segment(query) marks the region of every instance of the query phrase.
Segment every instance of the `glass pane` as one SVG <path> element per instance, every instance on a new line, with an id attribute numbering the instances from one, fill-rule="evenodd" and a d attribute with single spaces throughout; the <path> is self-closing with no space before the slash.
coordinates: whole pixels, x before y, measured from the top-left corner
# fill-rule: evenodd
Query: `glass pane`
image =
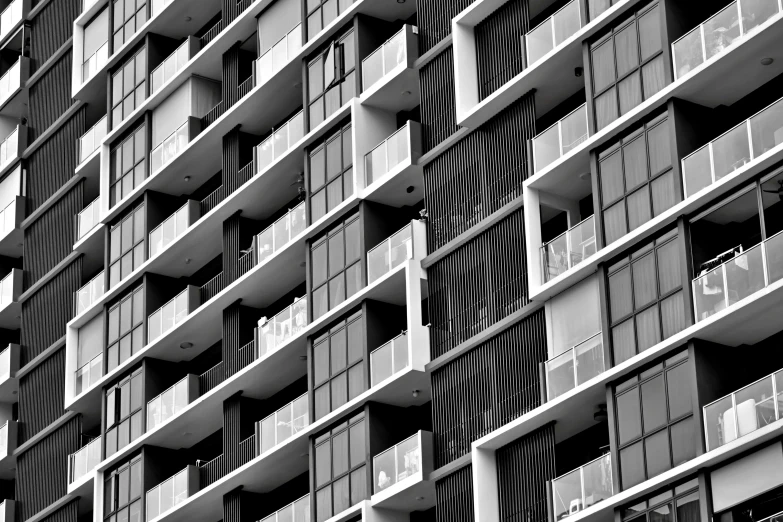
<path id="1" fill-rule="evenodd" d="M 583 481 L 584 485 L 585 509 L 602 500 L 608 499 L 613 493 L 611 462 L 611 456 L 607 455 L 588 464 L 583 467 Z"/>
<path id="2" fill-rule="evenodd" d="M 764 273 L 761 246 L 757 246 L 736 257 L 725 264 L 725 271 L 729 306 L 751 295 L 764 287 Z"/>
<path id="3" fill-rule="evenodd" d="M 635 22 L 618 32 L 615 36 L 617 77 L 625 76 L 630 71 L 638 66 L 639 62 L 639 55 L 637 34 Z M 601 90 L 597 86 L 596 91 Z"/>
<path id="4" fill-rule="evenodd" d="M 559 126 L 555 125 L 543 133 L 533 139 L 535 171 L 539 171 L 560 157 L 560 139 L 558 127 Z"/>
<path id="5" fill-rule="evenodd" d="M 622 488 L 627 489 L 645 480 L 645 472 L 644 459 L 642 447 L 642 441 L 620 450 L 620 468 L 622 481 Z"/>
<path id="6" fill-rule="evenodd" d="M 705 41 L 706 57 L 708 59 L 722 52 L 736 41 L 740 34 L 738 6 L 735 2 L 703 24 L 704 37 Z"/>
<path id="7" fill-rule="evenodd" d="M 642 400 L 642 409 L 644 425 L 644 432 L 648 433 L 667 423 L 667 410 L 666 397 L 664 387 L 664 379 L 662 374 L 653 379 L 644 383 L 641 388 Z"/>
<path id="8" fill-rule="evenodd" d="M 721 266 L 716 269 L 694 280 L 693 285 L 694 302 L 696 311 L 696 321 L 702 320 L 722 310 L 726 307 L 726 298 L 723 267 Z"/>
<path id="9" fill-rule="evenodd" d="M 638 391 L 635 389 L 617 397 L 618 430 L 620 445 L 641 436 L 641 413 L 638 395 Z"/>
<path id="10" fill-rule="evenodd" d="M 586 108 L 582 107 L 564 118 L 561 123 L 562 141 L 562 154 L 566 154 L 575 148 L 585 140 L 588 136 L 586 112 Z"/>
<path id="11" fill-rule="evenodd" d="M 595 93 L 599 93 L 615 81 L 615 68 L 614 43 L 611 38 L 604 43 L 592 50 L 592 63 L 594 90 Z"/>
<path id="12" fill-rule="evenodd" d="M 676 466 L 695 457 L 698 437 L 695 431 L 696 425 L 693 415 L 671 426 L 671 442 L 673 466 Z"/>
<path id="13" fill-rule="evenodd" d="M 741 5 L 743 16 L 743 28 L 746 35 L 752 33 L 773 16 L 778 13 L 778 4 L 772 0 L 742 0 Z"/>
<path id="14" fill-rule="evenodd" d="M 554 508 L 555 520 L 560 520 L 570 515 L 574 506 L 579 507 L 582 503 L 582 487 L 580 470 L 578 469 L 556 479 L 552 484 L 554 496 Z"/>
<path id="15" fill-rule="evenodd" d="M 673 44 L 673 59 L 674 63 L 675 79 L 679 79 L 700 65 L 704 60 L 704 55 L 700 27 L 696 28 Z"/>
<path id="16" fill-rule="evenodd" d="M 705 407 L 705 428 L 707 443 L 707 449 L 712 450 L 736 438 L 736 424 L 734 419 L 731 395 L 720 400 Z"/>
<path id="17" fill-rule="evenodd" d="M 663 429 L 645 439 L 645 448 L 648 478 L 651 478 L 671 468 L 669 446 L 669 438 L 667 430 Z"/>

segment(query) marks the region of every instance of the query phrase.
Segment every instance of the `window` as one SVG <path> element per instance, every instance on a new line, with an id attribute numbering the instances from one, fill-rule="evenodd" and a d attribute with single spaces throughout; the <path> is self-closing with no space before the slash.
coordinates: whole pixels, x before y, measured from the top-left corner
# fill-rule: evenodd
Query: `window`
<path id="1" fill-rule="evenodd" d="M 311 245 L 313 320 L 317 319 L 325 313 L 341 303 L 358 291 L 363 286 L 361 268 L 361 263 L 359 219 L 358 214 L 338 224 Z"/>
<path id="2" fill-rule="evenodd" d="M 143 323 L 144 307 L 143 298 L 144 294 L 142 285 L 131 292 L 110 308 L 108 314 L 108 328 L 107 371 L 111 371 L 140 350 L 143 346 Z"/>
<path id="3" fill-rule="evenodd" d="M 110 232 L 109 273 L 109 288 L 113 287 L 129 275 L 146 260 L 145 235 L 145 206 L 141 204 L 128 214 L 117 224 L 112 227 Z"/>
<path id="4" fill-rule="evenodd" d="M 608 149 L 600 153 L 598 164 L 602 215 L 604 224 L 605 245 L 608 245 L 673 206 L 678 198 L 676 190 L 670 148 L 668 120 L 665 115 L 654 120 Z"/>
<path id="5" fill-rule="evenodd" d="M 604 12 L 610 8 L 618 0 L 588 0 L 589 18 L 590 20 L 594 20 Z"/>
<path id="6" fill-rule="evenodd" d="M 141 456 L 138 456 L 128 463 L 123 464 L 116 470 L 107 474 L 104 484 L 104 517 L 107 522 L 142 522 L 141 509 L 142 481 L 142 469 Z"/>
<path id="7" fill-rule="evenodd" d="M 146 59 L 146 48 L 142 48 L 112 75 L 112 129 L 116 127 L 136 109 L 146 99 L 146 78 L 147 74 Z"/>
<path id="8" fill-rule="evenodd" d="M 651 347 L 685 328 L 685 314 L 682 284 L 680 244 L 675 229 L 622 259 L 608 268 L 608 283 L 610 322 L 614 364 L 618 364 Z"/>
<path id="9" fill-rule="evenodd" d="M 115 52 L 141 28 L 147 20 L 147 11 L 146 0 L 114 0 L 113 7 L 113 51 Z"/>
<path id="10" fill-rule="evenodd" d="M 636 522 L 700 522 L 698 479 L 694 478 L 671 489 L 668 489 L 630 507 L 624 507 L 621 511 L 621 522 L 631 521 Z"/>
<path id="11" fill-rule="evenodd" d="M 141 368 L 113 387 L 106 390 L 106 450 L 107 457 L 126 446 L 142 434 L 142 381 Z"/>
<path id="12" fill-rule="evenodd" d="M 313 344 L 313 365 L 315 421 L 356 397 L 366 389 L 366 374 L 364 362 L 365 356 L 362 313 L 358 312 L 334 325 L 329 331 L 315 340 Z"/>
<path id="13" fill-rule="evenodd" d="M 332 22 L 352 4 L 354 0 L 307 0 L 307 31 L 309 40 Z"/>
<path id="14" fill-rule="evenodd" d="M 662 49 L 660 10 L 656 2 L 635 13 L 632 17 L 598 41 L 590 45 L 590 51 L 596 131 L 601 129 L 662 89 L 666 81 Z M 591 7 L 598 2 L 591 2 Z"/>
<path id="15" fill-rule="evenodd" d="M 310 211 L 313 223 L 328 213 L 353 194 L 353 182 L 351 125 L 349 124 L 337 131 L 309 154 Z"/>
<path id="16" fill-rule="evenodd" d="M 698 437 L 697 424 L 692 414 L 691 389 L 693 380 L 689 371 L 687 351 L 683 351 L 615 387 L 616 429 L 618 441 L 621 487 L 625 490 L 695 457 Z"/>
<path id="17" fill-rule="evenodd" d="M 121 144 L 112 150 L 110 159 L 111 165 L 110 203 L 111 207 L 124 198 L 147 177 L 146 162 L 147 147 L 146 128 L 143 124 L 129 136 L 123 140 Z"/>
<path id="18" fill-rule="evenodd" d="M 355 95 L 355 55 L 354 32 L 350 31 L 345 35 L 330 45 L 327 50 L 308 64 L 308 72 L 309 128 L 313 129 L 337 110 Z"/>
<path id="19" fill-rule="evenodd" d="M 366 444 L 364 413 L 360 413 L 352 418 L 315 439 L 316 522 L 322 522 L 365 499 L 367 495 Z"/>

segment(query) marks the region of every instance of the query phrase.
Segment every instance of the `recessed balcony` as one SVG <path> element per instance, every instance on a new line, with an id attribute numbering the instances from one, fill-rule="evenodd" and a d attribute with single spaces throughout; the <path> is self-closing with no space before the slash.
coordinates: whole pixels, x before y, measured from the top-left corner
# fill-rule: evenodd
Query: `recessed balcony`
<path id="1" fill-rule="evenodd" d="M 554 239 L 542 245 L 541 250 L 542 269 L 544 282 L 547 282 L 568 271 L 596 253 L 596 242 L 594 216 L 590 216 Z"/>
<path id="2" fill-rule="evenodd" d="M 583 25 L 580 9 L 579 0 L 572 0 L 550 17 L 527 33 L 524 37 L 527 67 L 542 59 L 580 30 Z"/>
<path id="3" fill-rule="evenodd" d="M 259 322 L 259 326 L 256 330 L 256 337 L 258 349 L 258 358 L 262 357 L 274 351 L 291 339 L 299 335 L 306 327 L 308 323 L 307 316 L 307 295 L 295 300 L 294 303 L 285 308 L 269 320 L 263 320 Z"/>
<path id="4" fill-rule="evenodd" d="M 18 401 L 17 392 L 18 394 L 18 381 L 16 377 L 16 373 L 20 367 L 20 345 L 11 343 L 0 352 L 0 402 L 11 403 Z"/>
<path id="5" fill-rule="evenodd" d="M 533 138 L 533 158 L 534 172 L 538 172 L 575 149 L 589 137 L 589 133 L 586 104 L 584 104 Z"/>
<path id="6" fill-rule="evenodd" d="M 196 54 L 198 47 L 198 41 L 193 37 L 188 37 L 180 46 L 159 65 L 152 71 L 151 78 L 150 97 L 159 90 L 175 76 L 190 60 Z"/>
<path id="7" fill-rule="evenodd" d="M 4 209 L 0 210 L 0 255 L 11 257 L 21 257 L 23 251 L 22 247 L 24 237 L 20 226 L 25 216 L 25 206 L 26 198 L 22 196 L 15 196 L 9 204 Z"/>
<path id="8" fill-rule="evenodd" d="M 14 478 L 16 465 L 16 460 L 13 454 L 18 446 L 18 422 L 9 420 L 4 423 L 0 428 L 0 478 L 7 480 Z"/>
<path id="9" fill-rule="evenodd" d="M 14 329 L 19 328 L 20 324 L 21 304 L 17 301 L 22 292 L 23 273 L 21 269 L 15 268 L 0 281 L 0 327 L 10 329 Z"/>
<path id="10" fill-rule="evenodd" d="M 607 454 L 557 478 L 552 481 L 553 501 L 553 522 L 559 521 L 568 517 L 573 516 L 603 500 L 609 499 L 613 494 L 611 455 Z"/>
<path id="11" fill-rule="evenodd" d="M 370 500 L 373 506 L 392 510 L 409 511 L 424 509 L 435 505 L 435 483 L 428 480 L 433 468 L 432 445 L 432 433 L 424 431 L 420 431 L 383 452 L 373 457 L 373 494 Z"/>
<path id="12" fill-rule="evenodd" d="M 265 83 L 297 56 L 301 50 L 302 46 L 302 24 L 298 24 L 269 49 L 256 60 L 255 65 L 256 78 L 257 86 Z"/>
<path id="13" fill-rule="evenodd" d="M 257 439 L 259 443 L 259 455 L 264 454 L 304 430 L 310 423 L 308 395 L 303 395 L 257 423 Z"/>
<path id="14" fill-rule="evenodd" d="M 155 429 L 183 411 L 187 406 L 199 397 L 199 383 L 198 376 L 193 374 L 189 374 L 154 398 L 148 401 L 146 410 L 147 414 L 147 419 L 146 430 L 151 431 Z"/>
<path id="15" fill-rule="evenodd" d="M 200 216 L 199 202 L 194 200 L 189 200 L 173 214 L 149 233 L 149 259 L 159 254 L 168 247 L 168 245 L 183 234 Z"/>
<path id="16" fill-rule="evenodd" d="M 101 460 L 102 441 L 101 437 L 95 437 L 90 442 L 74 453 L 70 454 L 68 460 L 68 475 L 69 493 L 73 494 L 72 487 L 77 486 L 88 475 L 92 472 Z"/>
<path id="17" fill-rule="evenodd" d="M 419 94 L 418 71 L 412 66 L 419 56 L 418 47 L 418 30 L 416 26 L 404 25 L 398 32 L 367 57 L 362 60 L 361 68 L 362 72 L 362 90 L 361 99 L 363 104 L 389 111 L 397 112 L 411 109 L 419 105 Z"/>
<path id="18" fill-rule="evenodd" d="M 150 152 L 150 164 L 149 168 L 150 176 L 154 176 L 160 169 L 169 163 L 186 149 L 191 140 L 198 134 L 200 129 L 198 119 L 199 118 L 191 117 L 181 125 Z"/>
<path id="19" fill-rule="evenodd" d="M 272 134 L 258 145 L 255 149 L 255 157 L 256 173 L 264 172 L 263 171 L 276 160 L 285 154 L 290 148 L 301 140 L 304 135 L 304 128 L 303 111 L 300 111 L 287 121 L 275 129 Z"/>
<path id="20" fill-rule="evenodd" d="M 605 371 L 604 354 L 602 340 L 602 334 L 598 333 L 546 362 L 547 399 L 552 400 L 597 376 Z"/>
<path id="21" fill-rule="evenodd" d="M 364 175 L 360 182 L 364 188 L 363 198 L 396 207 L 413 204 L 421 199 L 421 192 L 416 192 L 415 188 L 424 186 L 421 168 L 417 164 L 422 151 L 421 127 L 418 122 L 408 121 L 405 125 L 391 134 L 364 155 Z"/>
<path id="22" fill-rule="evenodd" d="M 81 79 L 82 83 L 86 83 L 91 78 L 97 74 L 108 62 L 109 56 L 109 42 L 107 40 L 90 56 L 82 63 L 81 70 Z"/>
<path id="23" fill-rule="evenodd" d="M 155 519 L 173 509 L 192 495 L 199 491 L 199 471 L 197 467 L 190 465 L 183 470 L 146 492 L 146 521 L 150 522 Z"/>
<path id="24" fill-rule="evenodd" d="M 199 306 L 199 288 L 189 284 L 188 287 L 149 316 L 147 325 L 148 327 L 147 342 L 152 343 L 156 339 L 172 329 L 178 324 L 185 320 L 188 315 Z"/>

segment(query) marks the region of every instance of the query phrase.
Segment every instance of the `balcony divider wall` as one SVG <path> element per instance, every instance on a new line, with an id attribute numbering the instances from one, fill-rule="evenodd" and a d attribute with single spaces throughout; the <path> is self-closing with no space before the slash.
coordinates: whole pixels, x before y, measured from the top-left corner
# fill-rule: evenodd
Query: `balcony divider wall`
<path id="1" fill-rule="evenodd" d="M 436 522 L 471 522 L 475 521 L 472 467 L 470 464 L 435 482 L 436 508 Z"/>
<path id="2" fill-rule="evenodd" d="M 510 0 L 495 11 L 475 27 L 475 40 L 479 95 L 482 101 L 518 74 L 522 72 L 525 67 L 524 49 L 521 43 L 523 35 L 528 33 L 530 26 L 529 0 Z"/>
<path id="3" fill-rule="evenodd" d="M 453 46 L 449 47 L 419 70 L 421 104 L 420 102 L 420 110 L 422 129 L 423 152 L 427 152 L 450 136 L 458 130 L 456 122 L 456 107 L 454 85 L 454 67 Z M 422 55 L 426 50 L 420 47 L 420 51 Z"/>

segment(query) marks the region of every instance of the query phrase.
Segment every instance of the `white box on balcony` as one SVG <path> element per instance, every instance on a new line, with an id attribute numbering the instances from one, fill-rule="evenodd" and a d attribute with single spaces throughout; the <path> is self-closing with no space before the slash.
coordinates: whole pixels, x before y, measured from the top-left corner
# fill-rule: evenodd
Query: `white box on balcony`
<path id="1" fill-rule="evenodd" d="M 433 457 L 432 432 L 420 431 L 413 436 L 417 438 L 419 467 L 411 473 L 406 470 L 400 472 L 394 477 L 387 477 L 392 483 L 371 496 L 371 506 L 400 511 L 410 512 L 416 510 L 426 509 L 435 505 L 435 484 L 428 479 L 433 469 Z M 373 457 L 373 483 L 377 482 L 378 476 L 375 467 L 375 459 L 385 452 Z M 403 454 L 400 462 L 407 462 L 408 456 Z M 386 451 L 394 451 L 403 441 Z M 375 483 L 373 487 L 379 487 Z"/>

